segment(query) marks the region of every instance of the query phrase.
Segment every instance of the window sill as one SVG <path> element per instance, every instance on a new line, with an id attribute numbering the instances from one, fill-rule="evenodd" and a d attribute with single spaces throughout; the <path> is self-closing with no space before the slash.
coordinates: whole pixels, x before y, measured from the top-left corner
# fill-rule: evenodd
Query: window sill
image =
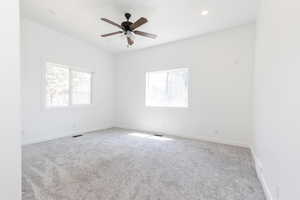
<path id="1" fill-rule="evenodd" d="M 63 106 L 58 106 L 48 107 L 44 106 L 42 110 L 47 111 L 52 111 L 67 110 L 81 109 L 86 108 L 84 109 L 89 108 L 87 109 L 95 107 L 95 104 L 81 104 L 83 105 L 79 105 Z"/>
<path id="2" fill-rule="evenodd" d="M 187 109 L 190 107 L 188 106 L 158 106 L 154 105 L 156 106 L 152 105 L 146 105 L 146 108 L 168 108 L 183 109 Z"/>

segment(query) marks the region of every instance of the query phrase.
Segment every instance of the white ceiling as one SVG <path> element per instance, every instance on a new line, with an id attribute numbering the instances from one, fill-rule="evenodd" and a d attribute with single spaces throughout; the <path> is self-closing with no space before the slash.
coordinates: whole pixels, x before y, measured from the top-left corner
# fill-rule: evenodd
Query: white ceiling
<path id="1" fill-rule="evenodd" d="M 42 0 L 21 0 L 21 10 L 22 16 L 32 19 L 40 23 L 45 24 L 59 31 L 61 31 L 98 45 L 107 50 L 115 53 L 125 51 L 144 48 L 191 37 L 198 35 L 223 29 L 255 21 L 256 17 L 257 5 L 258 0 Z M 132 15 L 131 21 L 135 21 L 140 17 L 145 17 L 150 21 L 136 30 L 139 30 L 157 34 L 158 38 L 154 40 L 138 36 L 135 37 L 135 46 L 127 48 L 125 39 L 118 35 L 107 38 L 102 38 L 98 35 L 111 32 L 118 31 L 117 28 L 100 20 L 101 17 L 107 18 L 119 23 L 125 20 L 124 13 L 129 11 Z M 203 10 L 208 10 L 209 14 L 205 16 L 200 15 Z"/>

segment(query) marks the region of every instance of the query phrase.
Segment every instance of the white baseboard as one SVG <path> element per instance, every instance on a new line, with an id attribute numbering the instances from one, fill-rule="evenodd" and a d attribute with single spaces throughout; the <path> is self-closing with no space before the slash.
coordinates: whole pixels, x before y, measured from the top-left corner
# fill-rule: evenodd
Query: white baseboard
<path id="1" fill-rule="evenodd" d="M 210 142 L 223 144 L 227 145 L 236 146 L 247 148 L 250 148 L 250 145 L 239 142 L 228 140 L 221 139 L 219 138 L 203 136 L 199 136 L 195 137 L 188 135 L 185 136 L 174 133 L 169 133 L 165 131 L 153 130 L 142 130 L 138 128 L 133 128 L 129 126 L 122 124 L 121 126 L 120 123 L 117 127 L 116 125 L 115 128 L 119 128 L 132 130 L 141 132 L 156 133 L 162 133 L 166 135 L 173 136 L 181 138 L 197 140 L 200 140 Z"/>
<path id="2" fill-rule="evenodd" d="M 242 147 L 246 148 L 250 148 L 251 147 L 247 144 L 242 143 L 230 140 L 226 140 L 218 138 L 213 137 L 199 136 L 195 137 L 191 137 L 187 136 L 187 138 L 193 139 L 206 141 L 209 142 L 218 143 L 228 145 Z"/>
<path id="3" fill-rule="evenodd" d="M 266 198 L 266 200 L 276 200 L 273 198 L 268 185 L 267 183 L 263 172 L 264 170 L 263 166 L 261 162 L 257 156 L 253 148 L 251 146 L 251 151 L 254 161 L 255 167 L 259 181 L 260 181 L 264 191 Z"/>
<path id="4" fill-rule="evenodd" d="M 106 126 L 108 127 L 95 128 L 82 131 L 74 131 L 70 132 L 62 133 L 58 136 L 50 136 L 42 137 L 31 139 L 26 139 L 22 141 L 22 146 L 38 143 L 44 142 L 61 138 L 68 137 L 78 134 L 82 134 L 91 132 L 104 130 L 107 129 L 112 128 L 112 126 Z"/>

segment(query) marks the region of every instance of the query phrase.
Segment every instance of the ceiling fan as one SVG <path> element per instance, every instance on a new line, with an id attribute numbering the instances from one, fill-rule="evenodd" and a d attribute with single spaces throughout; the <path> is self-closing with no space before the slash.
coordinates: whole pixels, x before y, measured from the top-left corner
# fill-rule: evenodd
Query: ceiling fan
<path id="1" fill-rule="evenodd" d="M 133 37 L 132 37 L 134 34 L 150 38 L 154 39 L 158 36 L 157 35 L 149 33 L 136 30 L 139 27 L 148 22 L 148 21 L 146 18 L 142 17 L 135 22 L 133 23 L 129 21 L 131 14 L 129 13 L 125 13 L 125 18 L 128 20 L 123 22 L 120 24 L 116 23 L 110 20 L 105 18 L 101 18 L 101 20 L 102 20 L 121 29 L 121 31 L 114 32 L 102 35 L 100 36 L 105 37 L 106 37 L 118 34 L 123 34 L 126 36 L 128 45 L 129 46 L 133 45 L 134 43 Z"/>

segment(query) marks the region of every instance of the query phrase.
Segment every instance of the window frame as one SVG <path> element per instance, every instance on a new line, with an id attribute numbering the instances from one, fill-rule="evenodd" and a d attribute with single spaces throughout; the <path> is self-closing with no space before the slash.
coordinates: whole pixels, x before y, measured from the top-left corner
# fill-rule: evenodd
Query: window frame
<path id="1" fill-rule="evenodd" d="M 184 109 L 188 109 L 190 106 L 190 69 L 186 67 L 181 67 L 179 68 L 175 68 L 162 70 L 148 71 L 145 74 L 145 107 L 152 108 L 173 108 Z M 169 72 L 180 71 L 182 70 L 186 70 L 187 72 L 187 80 L 188 84 L 187 91 L 187 105 L 182 106 L 166 105 L 151 105 L 147 104 L 147 92 L 149 85 L 149 75 L 150 73 L 161 72 Z"/>
<path id="2" fill-rule="evenodd" d="M 62 64 L 56 63 L 58 62 L 45 61 L 44 64 L 42 80 L 42 85 L 43 91 L 42 93 L 43 109 L 47 110 L 66 109 L 75 108 L 79 108 L 90 107 L 94 105 L 93 96 L 94 92 L 93 87 L 94 89 L 94 72 L 91 70 L 81 67 L 77 67 L 69 65 Z M 47 91 L 47 68 L 48 64 L 52 64 L 57 66 L 63 68 L 67 69 L 69 72 L 69 81 L 68 79 L 69 85 L 69 89 L 68 96 L 69 94 L 68 103 L 66 106 L 47 106 L 47 97 L 46 99 Z M 90 104 L 73 104 L 72 95 L 73 88 L 72 85 L 72 71 L 85 73 L 89 73 L 91 75 L 90 88 L 91 93 L 90 94 Z"/>

